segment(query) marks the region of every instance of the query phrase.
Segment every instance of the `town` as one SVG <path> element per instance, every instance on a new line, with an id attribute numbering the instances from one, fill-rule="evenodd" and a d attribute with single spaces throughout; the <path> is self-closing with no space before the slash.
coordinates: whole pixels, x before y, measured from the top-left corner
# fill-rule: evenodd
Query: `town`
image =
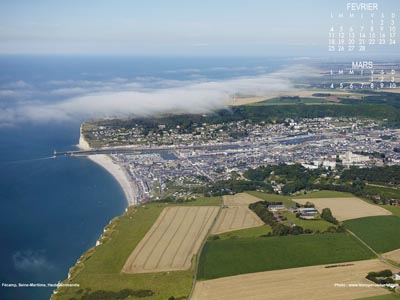
<path id="1" fill-rule="evenodd" d="M 102 147 L 128 146 L 132 148 L 149 149 L 138 154 L 120 153 L 110 154 L 114 161 L 125 169 L 137 191 L 139 201 L 162 199 L 166 191 L 178 187 L 186 187 L 185 196 L 191 188 L 220 180 L 229 180 L 233 175 L 239 176 L 249 168 L 256 168 L 263 165 L 290 164 L 298 163 L 309 169 L 321 168 L 333 172 L 338 168 L 383 166 L 400 165 L 399 133 L 397 129 L 386 128 L 377 120 L 354 118 L 326 117 L 322 118 L 287 119 L 279 123 L 252 122 L 242 121 L 211 124 L 203 123 L 184 128 L 178 125 L 173 127 L 162 124 L 150 129 L 137 123 L 131 128 L 89 124 L 85 128 L 84 134 L 91 144 L 101 143 Z M 272 182 L 275 192 L 280 193 L 283 185 Z M 154 148 L 159 149 L 164 146 L 167 151 L 150 151 Z M 182 196 L 176 190 L 174 197 Z"/>

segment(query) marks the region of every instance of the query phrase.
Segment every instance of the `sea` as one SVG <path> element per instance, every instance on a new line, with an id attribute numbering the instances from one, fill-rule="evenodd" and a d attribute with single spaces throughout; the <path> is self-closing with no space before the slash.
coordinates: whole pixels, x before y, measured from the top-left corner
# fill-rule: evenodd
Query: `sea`
<path id="1" fill-rule="evenodd" d="M 122 189 L 112 176 L 99 166 L 85 158 L 63 157 L 52 158 L 54 150 L 61 151 L 76 149 L 79 137 L 79 128 L 82 118 L 59 119 L 55 116 L 42 118 L 38 112 L 32 113 L 26 108 L 63 102 L 86 91 L 95 92 L 105 82 L 139 83 L 146 88 L 164 88 L 162 82 L 184 84 L 185 81 L 215 81 L 245 76 L 255 76 L 273 72 L 289 62 L 285 59 L 233 57 L 141 57 L 119 56 L 30 56 L 0 55 L 0 285 L 0 300 L 48 300 L 54 288 L 44 287 L 19 287 L 19 284 L 53 284 L 66 278 L 69 269 L 86 250 L 93 246 L 110 220 L 123 213 L 127 205 Z"/>

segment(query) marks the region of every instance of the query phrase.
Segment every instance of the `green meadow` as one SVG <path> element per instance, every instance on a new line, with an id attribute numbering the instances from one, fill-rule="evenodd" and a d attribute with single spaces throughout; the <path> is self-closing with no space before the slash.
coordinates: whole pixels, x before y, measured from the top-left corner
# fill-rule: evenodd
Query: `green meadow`
<path id="1" fill-rule="evenodd" d="M 328 233 L 324 234 L 303 235 L 291 236 L 265 237 L 236 239 L 216 240 L 208 240 L 201 254 L 198 275 L 198 279 L 210 279 L 241 274 L 265 271 L 300 267 L 323 264 L 329 264 L 343 262 L 369 259 L 374 257 L 373 253 L 369 250 L 353 237 L 346 233 L 337 233 L 331 234 Z"/>
<path id="2" fill-rule="evenodd" d="M 378 253 L 382 253 L 394 250 L 400 248 L 400 217 L 396 216 L 376 216 L 372 217 L 368 217 L 350 220 L 344 222 L 345 226 L 359 237 Z"/>

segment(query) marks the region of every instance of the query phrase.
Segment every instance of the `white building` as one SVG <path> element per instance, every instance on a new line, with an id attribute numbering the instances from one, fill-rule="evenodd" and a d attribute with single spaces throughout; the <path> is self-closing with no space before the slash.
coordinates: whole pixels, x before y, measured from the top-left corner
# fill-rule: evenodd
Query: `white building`
<path id="1" fill-rule="evenodd" d="M 336 161 L 334 161 L 324 160 L 323 163 L 323 167 L 328 168 L 335 169 L 336 167 Z"/>
<path id="2" fill-rule="evenodd" d="M 308 208 L 302 207 L 297 209 L 299 210 L 298 211 L 304 214 L 317 214 L 318 212 L 318 210 L 314 208 L 310 207 L 312 208 Z"/>
<path id="3" fill-rule="evenodd" d="M 275 212 L 275 211 L 284 210 L 286 209 L 284 205 L 282 204 L 278 205 L 270 205 L 268 206 L 268 210 Z"/>
<path id="4" fill-rule="evenodd" d="M 304 168 L 309 169 L 318 169 L 318 165 L 313 165 L 304 163 L 301 164 Z"/>
<path id="5" fill-rule="evenodd" d="M 396 281 L 400 281 L 400 272 L 399 272 L 395 274 L 394 273 L 393 279 Z"/>
<path id="6" fill-rule="evenodd" d="M 349 151 L 347 153 L 339 155 L 339 157 L 342 161 L 342 164 L 345 166 L 357 165 L 365 163 L 371 160 L 370 159 L 368 156 L 367 156 L 356 154 L 353 153 Z"/>

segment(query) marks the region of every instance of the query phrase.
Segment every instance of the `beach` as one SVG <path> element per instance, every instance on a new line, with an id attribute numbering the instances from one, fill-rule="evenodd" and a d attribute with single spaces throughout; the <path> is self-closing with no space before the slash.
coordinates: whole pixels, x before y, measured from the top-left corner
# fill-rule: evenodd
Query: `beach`
<path id="1" fill-rule="evenodd" d="M 110 173 L 120 185 L 124 193 L 127 200 L 128 206 L 134 205 L 138 205 L 139 202 L 136 184 L 131 180 L 126 172 L 126 170 L 114 161 L 109 155 L 103 154 L 97 154 L 93 155 L 88 156 L 89 159 L 102 167 Z M 89 143 L 87 142 L 82 134 L 82 127 L 81 127 L 78 147 L 83 150 L 87 150 L 91 149 Z"/>

